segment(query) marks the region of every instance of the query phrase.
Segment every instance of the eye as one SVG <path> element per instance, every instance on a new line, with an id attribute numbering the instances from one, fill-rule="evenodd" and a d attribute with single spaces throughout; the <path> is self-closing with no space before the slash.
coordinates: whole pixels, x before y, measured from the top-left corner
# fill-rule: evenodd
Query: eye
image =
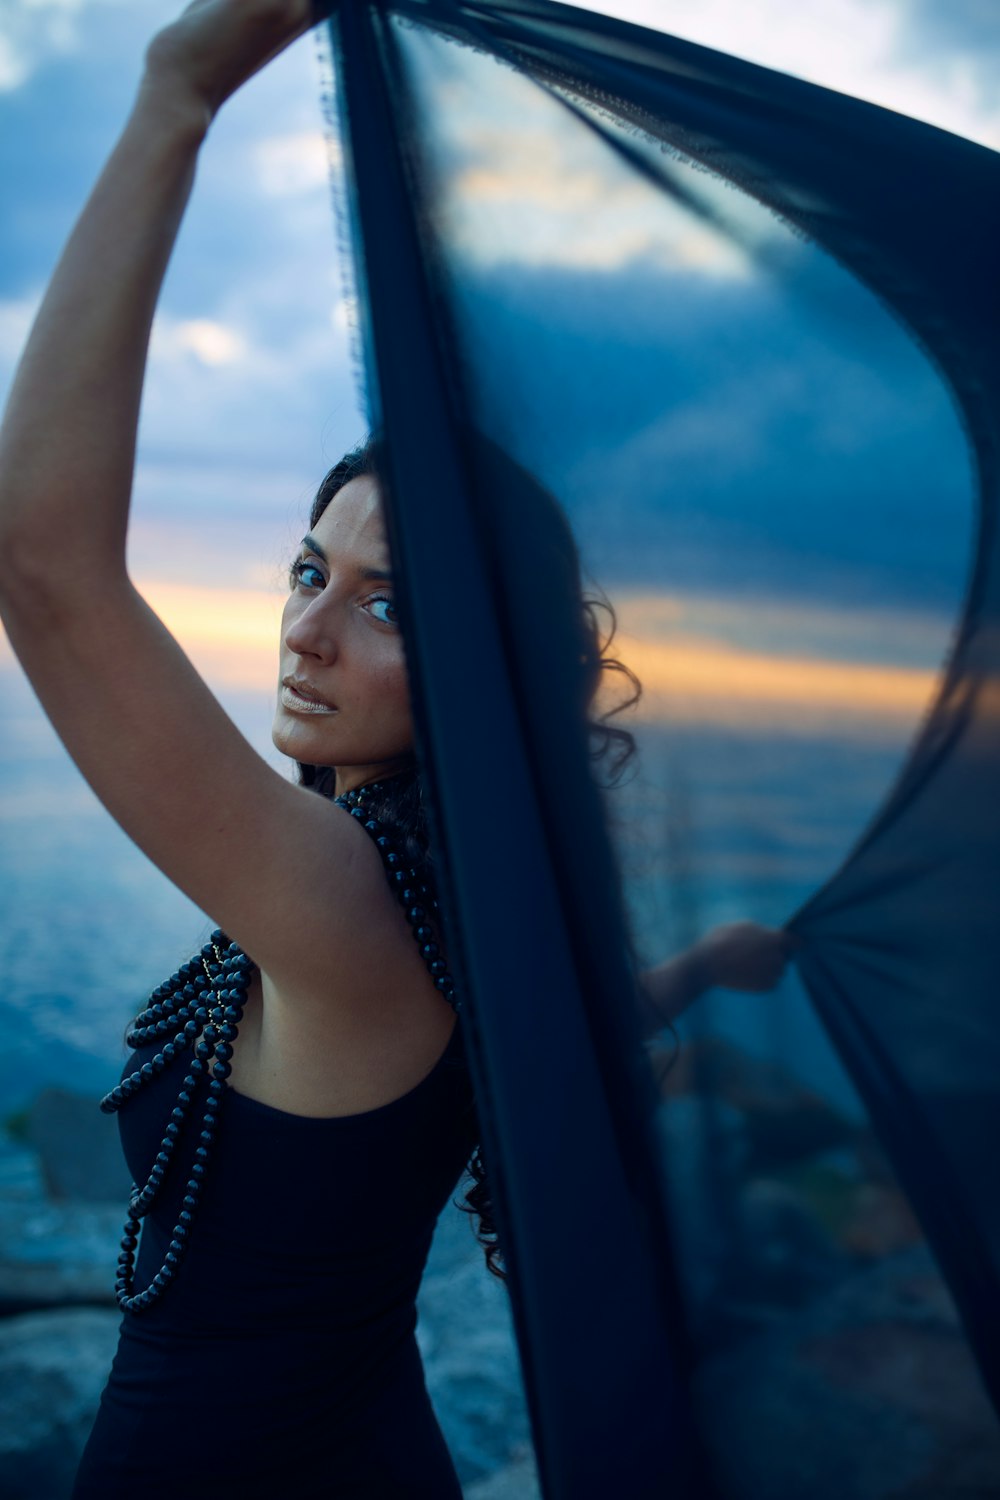
<path id="1" fill-rule="evenodd" d="M 397 627 L 399 623 L 392 597 L 387 595 L 376 595 L 370 597 L 365 603 L 364 607 L 381 623 Z"/>
<path id="2" fill-rule="evenodd" d="M 326 581 L 320 569 L 314 564 L 305 559 L 299 559 L 292 563 L 290 570 L 290 587 L 294 589 L 298 585 L 308 589 L 322 590 L 325 586 Z"/>

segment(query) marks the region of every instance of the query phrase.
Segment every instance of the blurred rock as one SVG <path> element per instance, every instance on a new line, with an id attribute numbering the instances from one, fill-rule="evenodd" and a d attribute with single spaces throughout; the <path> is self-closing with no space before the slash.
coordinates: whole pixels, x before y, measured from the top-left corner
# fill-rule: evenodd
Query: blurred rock
<path id="1" fill-rule="evenodd" d="M 747 1338 L 706 1360 L 698 1376 L 697 1403 L 706 1423 L 727 1496 L 734 1500 L 904 1500 L 970 1500 L 1000 1495 L 1000 1429 L 981 1384 L 948 1294 L 928 1252 L 921 1246 L 857 1271 L 806 1307 L 789 1309 L 764 1332 Z"/>
<path id="2" fill-rule="evenodd" d="M 53 1198 L 97 1203 L 124 1202 L 130 1185 L 130 1178 L 123 1158 L 115 1117 L 102 1114 L 94 1096 L 76 1094 L 62 1088 L 48 1087 L 41 1091 L 27 1111 L 25 1125 L 25 1140 L 38 1154 L 48 1189 Z"/>
<path id="3" fill-rule="evenodd" d="M 715 1036 L 686 1041 L 678 1051 L 676 1061 L 663 1080 L 664 1095 L 671 1100 L 684 1095 L 710 1097 L 742 1116 L 747 1154 L 747 1171 L 755 1174 L 856 1142 L 857 1128 L 817 1093 L 805 1087 L 791 1070 L 782 1065 L 752 1056 L 734 1043 Z"/>
<path id="4" fill-rule="evenodd" d="M 54 1203 L 41 1196 L 0 1197 L 0 1316 L 65 1305 L 114 1304 L 113 1287 L 118 1250 L 124 1217 L 124 1204 Z"/>
<path id="5" fill-rule="evenodd" d="M 488 1272 L 468 1215 L 450 1205 L 440 1217 L 419 1298 L 417 1336 L 427 1375 L 427 1385 L 462 1484 L 467 1486 L 515 1463 L 519 1469 L 532 1446 L 507 1293 L 502 1283 Z M 523 1491 L 527 1500 L 535 1491 Z"/>
<path id="6" fill-rule="evenodd" d="M 0 1322 L 0 1494 L 7 1500 L 66 1500 L 83 1446 L 88 1435 L 115 1350 L 120 1319 L 117 1312 L 78 1309 L 25 1315 Z"/>
<path id="7" fill-rule="evenodd" d="M 0 1327 L 11 1346 L 6 1369 L 20 1368 L 25 1409 L 36 1414 L 21 1422 L 0 1382 L 0 1424 L 21 1423 L 21 1437 L 11 1450 L 13 1469 L 0 1468 L 0 1496 L 39 1499 L 64 1493 L 58 1486 L 76 1463 L 75 1439 L 59 1431 L 51 1439 L 40 1415 L 50 1389 L 61 1402 L 80 1391 L 88 1363 L 85 1332 L 118 1327 L 114 1307 L 113 1284 L 128 1185 L 118 1151 L 116 1130 L 93 1105 L 63 1090 L 46 1089 L 28 1112 L 26 1134 L 34 1148 L 0 1139 L 0 1314 L 9 1318 Z M 528 1422 L 506 1290 L 488 1271 L 468 1215 L 451 1206 L 441 1215 L 419 1299 L 418 1337 L 432 1398 L 463 1485 L 474 1485 L 496 1474 L 499 1489 L 483 1492 L 492 1500 L 535 1496 Z M 113 1336 L 95 1361 L 94 1403 L 106 1377 L 114 1343 Z M 56 1329 L 68 1328 L 65 1369 L 61 1368 Z M 79 1421 L 84 1434 L 93 1414 L 88 1407 Z M 74 1430 L 71 1420 L 55 1414 L 53 1421 Z M 36 1333 L 39 1341 L 36 1359 L 30 1345 Z M 96 1304 L 93 1314 L 72 1310 Z M 54 1447 L 51 1462 L 42 1448 Z M 110 1124 L 110 1137 L 99 1129 Z"/>
<path id="8" fill-rule="evenodd" d="M 529 1456 L 524 1459 L 466 1487 L 464 1491 L 465 1500 L 540 1500 L 541 1494 L 535 1464 Z"/>
<path id="9" fill-rule="evenodd" d="M 11 1139 L 9 1135 L 0 1132 L 0 1203 L 10 1200 L 40 1200 L 45 1197 L 46 1191 L 40 1160 L 35 1152 L 22 1144 Z"/>
<path id="10" fill-rule="evenodd" d="M 917 1244 L 923 1240 L 923 1232 L 904 1194 L 894 1183 L 861 1183 L 854 1198 L 851 1215 L 842 1228 L 839 1241 L 844 1250 L 860 1259 L 875 1260 Z"/>
<path id="11" fill-rule="evenodd" d="M 745 1185 L 740 1198 L 741 1248 L 744 1253 L 741 1294 L 746 1297 L 785 1304 L 800 1302 L 831 1285 L 843 1272 L 842 1259 L 802 1195 L 786 1183 L 768 1179 L 753 1179 Z"/>

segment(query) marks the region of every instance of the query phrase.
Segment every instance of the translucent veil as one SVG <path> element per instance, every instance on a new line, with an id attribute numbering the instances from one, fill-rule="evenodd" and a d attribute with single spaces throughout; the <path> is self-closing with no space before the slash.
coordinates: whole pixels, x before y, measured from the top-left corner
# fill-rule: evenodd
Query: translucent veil
<path id="1" fill-rule="evenodd" d="M 892 113 L 663 35 L 545 1 L 351 0 L 330 21 L 372 422 L 384 432 L 392 540 L 456 967 L 470 996 L 465 1017 L 543 1487 L 547 1496 L 937 1497 L 1000 1484 L 997 1430 L 983 1388 L 1000 1401 L 1000 1014 L 997 445 L 1000 398 L 1000 161 L 987 149 Z M 640 704 L 607 721 L 633 730 L 639 753 L 609 788 L 580 714 L 578 651 L 556 581 L 562 544 L 548 495 L 568 517 L 588 579 L 618 614 L 613 651 L 643 682 Z M 796 971 L 773 996 L 712 990 L 655 1035 L 638 996 L 636 974 L 739 917 L 790 929 Z M 609 672 L 602 707 L 615 708 L 628 684 Z"/>

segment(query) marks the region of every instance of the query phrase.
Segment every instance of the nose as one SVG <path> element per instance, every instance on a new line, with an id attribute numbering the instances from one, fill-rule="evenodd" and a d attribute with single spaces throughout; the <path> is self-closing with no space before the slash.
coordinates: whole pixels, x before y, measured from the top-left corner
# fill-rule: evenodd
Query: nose
<path id="1" fill-rule="evenodd" d="M 339 648 L 334 618 L 334 611 L 323 593 L 311 600 L 301 612 L 286 620 L 284 631 L 284 643 L 287 649 L 296 655 L 312 657 L 327 665 L 337 658 Z"/>

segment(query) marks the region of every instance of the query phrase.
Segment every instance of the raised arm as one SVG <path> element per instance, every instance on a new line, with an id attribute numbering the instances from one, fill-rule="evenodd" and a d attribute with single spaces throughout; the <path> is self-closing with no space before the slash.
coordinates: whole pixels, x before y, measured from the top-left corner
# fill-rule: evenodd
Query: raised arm
<path id="1" fill-rule="evenodd" d="M 73 757 L 111 813 L 165 873 L 253 954 L 279 985 L 322 990 L 363 909 L 369 929 L 396 916 L 373 849 L 363 831 L 336 807 L 283 780 L 243 739 L 163 626 L 134 590 L 125 572 L 125 540 L 139 406 L 151 321 L 166 266 L 191 187 L 198 151 L 217 108 L 244 80 L 309 27 L 309 0 L 198 0 L 152 42 L 134 109 L 60 260 L 23 356 L 0 435 L 0 604 L 10 639 L 47 712 Z"/>
<path id="2" fill-rule="evenodd" d="M 39 587 L 62 601 L 124 572 L 124 544 L 133 470 L 136 428 L 151 324 L 162 281 L 192 185 L 197 154 L 216 110 L 241 83 L 307 27 L 308 0 L 197 0 L 149 46 L 146 69 L 131 116 L 67 244 L 45 296 L 15 380 L 0 435 L 0 575 L 16 629 L 18 608 L 32 609 Z M 50 542 L 59 538 L 58 557 Z"/>

